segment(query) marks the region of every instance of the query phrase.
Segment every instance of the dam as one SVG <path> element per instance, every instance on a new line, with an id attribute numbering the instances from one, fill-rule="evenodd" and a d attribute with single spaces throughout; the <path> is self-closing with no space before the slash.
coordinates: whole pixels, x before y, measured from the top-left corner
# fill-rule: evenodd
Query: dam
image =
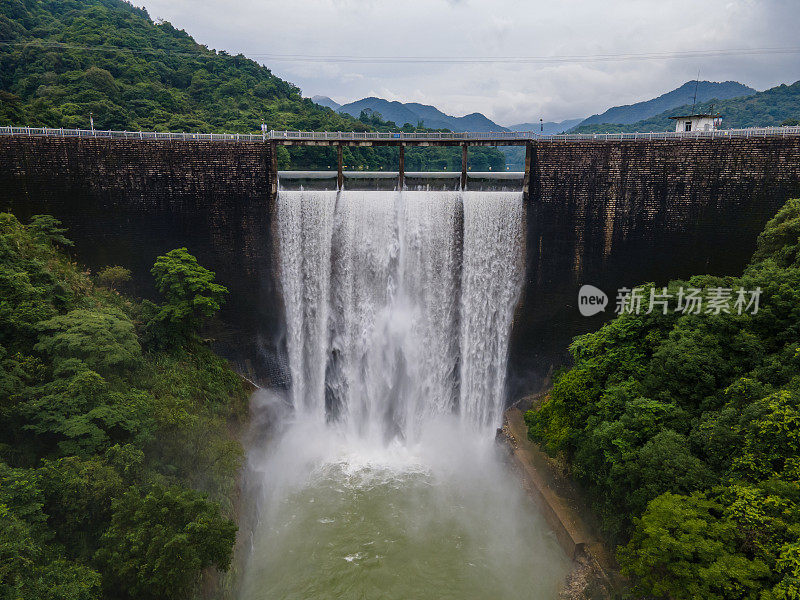
<path id="1" fill-rule="evenodd" d="M 0 207 L 25 218 L 47 212 L 64 222 L 77 240 L 76 256 L 93 268 L 116 263 L 132 269 L 136 294 L 151 296 L 148 271 L 156 255 L 184 245 L 232 291 L 212 338 L 218 350 L 265 387 L 253 400 L 255 422 L 271 422 L 271 440 L 251 446 L 246 473 L 248 496 L 254 499 L 253 522 L 246 527 L 248 558 L 241 584 L 242 600 L 270 597 L 305 598 L 376 596 L 397 597 L 553 598 L 569 563 L 554 538 L 500 461 L 492 438 L 508 400 L 541 388 L 562 361 L 571 336 L 599 327 L 609 314 L 581 317 L 575 306 L 578 287 L 587 282 L 607 291 L 648 281 L 662 282 L 698 272 L 735 273 L 750 257 L 757 233 L 787 198 L 800 195 L 800 138 L 790 130 L 755 136 L 645 136 L 637 138 L 518 139 L 526 147 L 527 167 L 517 191 L 478 191 L 462 168 L 456 188 L 434 192 L 406 184 L 383 190 L 361 191 L 337 168 L 335 189 L 280 189 L 276 160 L 278 139 L 117 136 L 0 135 Z M 310 145 L 436 143 L 432 140 L 326 137 L 305 139 Z M 465 148 L 473 141 L 455 138 L 437 142 Z"/>
<path id="2" fill-rule="evenodd" d="M 648 281 L 663 282 L 701 272 L 723 274 L 739 272 L 750 258 L 758 232 L 788 198 L 800 196 L 800 136 L 797 127 L 715 132 L 546 136 L 518 135 L 518 142 L 529 146 L 528 192 L 523 199 L 525 215 L 524 281 L 510 341 L 508 390 L 511 398 L 537 390 L 563 359 L 572 336 L 596 329 L 609 316 L 580 317 L 575 304 L 579 286 L 588 282 L 612 294 L 618 288 Z M 275 250 L 278 181 L 275 150 L 278 140 L 259 135 L 158 133 L 151 136 L 138 132 L 59 132 L 51 135 L 27 128 L 0 128 L 0 210 L 10 210 L 24 220 L 35 214 L 52 213 L 73 233 L 77 258 L 91 268 L 120 263 L 133 271 L 132 292 L 147 297 L 155 295 L 149 272 L 156 255 L 184 245 L 205 265 L 222 275 L 231 294 L 221 316 L 222 326 L 215 334 L 218 349 L 250 377 L 268 385 L 287 385 L 289 374 L 283 329 L 284 319 Z M 307 143 L 333 145 L 341 142 L 364 144 L 412 142 L 399 137 L 376 141 L 358 133 L 339 136 L 330 133 L 311 135 Z M 462 146 L 461 134 L 455 134 L 440 143 Z M 510 143 L 506 136 L 490 143 Z"/>

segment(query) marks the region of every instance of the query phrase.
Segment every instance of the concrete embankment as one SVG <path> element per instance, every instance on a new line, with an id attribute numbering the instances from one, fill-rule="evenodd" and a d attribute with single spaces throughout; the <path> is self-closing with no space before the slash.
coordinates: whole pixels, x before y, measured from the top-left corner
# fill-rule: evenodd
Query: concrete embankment
<path id="1" fill-rule="evenodd" d="M 612 555 L 597 534 L 590 512 L 583 502 L 574 484 L 556 472 L 550 461 L 538 447 L 528 439 L 522 411 L 513 406 L 505 412 L 503 426 L 498 435 L 509 451 L 509 461 L 512 467 L 520 476 L 524 489 L 539 508 L 543 517 L 551 528 L 565 553 L 576 563 L 566 580 L 561 599 L 566 600 L 613 598 L 621 591 L 623 584 Z"/>

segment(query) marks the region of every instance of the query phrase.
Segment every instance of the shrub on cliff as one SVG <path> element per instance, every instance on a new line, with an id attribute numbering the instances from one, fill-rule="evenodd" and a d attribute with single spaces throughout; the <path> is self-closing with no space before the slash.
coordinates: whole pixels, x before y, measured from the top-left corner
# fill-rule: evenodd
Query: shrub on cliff
<path id="1" fill-rule="evenodd" d="M 112 266 L 106 267 L 99 272 L 96 277 L 98 285 L 112 289 L 116 289 L 130 280 L 131 276 L 131 271 L 123 267 L 116 265 Z"/>
<path id="2" fill-rule="evenodd" d="M 741 533 L 733 520 L 724 516 L 722 506 L 700 494 L 682 496 L 665 493 L 652 501 L 642 518 L 637 520 L 633 538 L 627 546 L 620 549 L 620 559 L 627 574 L 634 577 L 636 591 L 645 596 L 678 600 L 749 598 L 756 599 L 769 570 L 761 559 L 751 560 L 738 551 L 742 544 Z"/>
<path id="3" fill-rule="evenodd" d="M 199 265 L 195 257 L 188 253 L 187 248 L 178 248 L 158 257 L 151 271 L 155 279 L 157 288 L 166 300 L 156 311 L 148 327 L 158 333 L 158 339 L 169 345 L 181 345 L 196 339 L 200 328 L 205 320 L 220 310 L 224 296 L 229 292 L 225 287 L 214 282 L 215 273 Z"/>
<path id="4" fill-rule="evenodd" d="M 144 493 L 131 489 L 113 502 L 111 524 L 103 536 L 97 558 L 114 576 L 114 585 L 118 594 L 142 600 L 176 600 L 188 597 L 199 571 L 212 565 L 224 571 L 229 567 L 236 529 L 235 525 L 220 514 L 219 505 L 208 501 L 196 492 L 175 487 L 167 488 L 155 485 Z"/>

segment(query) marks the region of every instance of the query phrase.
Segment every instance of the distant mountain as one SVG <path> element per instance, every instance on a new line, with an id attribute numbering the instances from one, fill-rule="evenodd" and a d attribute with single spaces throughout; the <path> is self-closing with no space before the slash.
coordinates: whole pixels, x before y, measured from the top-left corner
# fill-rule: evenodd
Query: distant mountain
<path id="1" fill-rule="evenodd" d="M 341 107 L 342 106 L 330 98 L 326 96 L 319 95 L 315 95 L 310 99 L 315 103 L 324 107 L 330 108 L 338 112 Z"/>
<path id="2" fill-rule="evenodd" d="M 721 100 L 751 95 L 757 93 L 754 89 L 734 81 L 728 81 L 719 83 L 707 81 L 689 81 L 676 89 L 649 100 L 633 104 L 613 107 L 600 114 L 591 115 L 579 124 L 582 126 L 596 124 L 632 124 L 652 117 L 679 106 L 691 105 L 697 88 L 697 102 L 700 103 L 715 99 Z"/>
<path id="3" fill-rule="evenodd" d="M 421 120 L 420 116 L 403 105 L 405 104 L 395 101 L 389 101 L 374 97 L 369 97 L 346 104 L 342 105 L 339 109 L 339 111 L 357 118 L 363 110 L 380 113 L 381 117 L 386 121 L 391 121 L 395 123 L 399 126 L 409 123 L 415 126 Z M 436 128 L 444 126 L 436 123 L 425 123 L 425 127 Z"/>
<path id="4" fill-rule="evenodd" d="M 492 121 L 480 113 L 474 113 L 461 117 L 457 117 L 446 114 L 433 106 L 416 103 L 404 103 L 373 97 L 366 98 L 343 105 L 339 105 L 329 98 L 324 96 L 316 96 L 311 99 L 318 104 L 358 118 L 363 110 L 379 113 L 383 120 L 395 122 L 399 127 L 407 123 L 415 126 L 421 122 L 426 128 L 439 129 L 447 129 L 458 132 L 467 131 L 481 132 L 498 131 L 507 131 L 507 129 Z"/>
<path id="5" fill-rule="evenodd" d="M 559 122 L 552 122 L 536 123 L 538 122 L 523 123 L 507 126 L 507 130 L 524 132 L 531 131 L 540 132 L 546 135 L 556 134 L 565 132 L 580 123 L 585 119 L 578 118 L 576 119 L 569 119 Z"/>
<path id="6" fill-rule="evenodd" d="M 444 113 L 432 106 L 415 103 L 408 103 L 403 105 L 420 116 L 426 127 L 440 128 L 441 127 L 447 128 L 453 131 L 467 131 L 474 132 L 507 131 L 507 129 L 499 125 L 480 113 L 473 113 L 460 117 L 451 116 Z M 442 123 L 442 125 L 432 125 L 429 123 Z"/>
<path id="7" fill-rule="evenodd" d="M 722 117 L 722 127 L 726 129 L 736 128 L 779 125 L 784 121 L 792 119 L 800 119 L 800 81 L 790 85 L 782 85 L 747 96 L 723 100 L 715 99 L 696 104 L 695 112 L 708 112 L 712 109 Z M 579 133 L 629 132 L 672 131 L 675 127 L 674 122 L 668 117 L 683 115 L 691 111 L 693 105 L 689 103 L 669 110 L 647 119 L 630 124 L 582 124 L 571 131 Z"/>

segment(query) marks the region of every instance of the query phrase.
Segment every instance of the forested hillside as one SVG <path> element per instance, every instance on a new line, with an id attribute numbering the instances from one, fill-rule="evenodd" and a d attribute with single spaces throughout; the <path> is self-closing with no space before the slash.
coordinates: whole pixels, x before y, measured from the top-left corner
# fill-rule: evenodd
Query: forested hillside
<path id="1" fill-rule="evenodd" d="M 196 43 L 187 33 L 166 23 L 153 24 L 145 10 L 118 0 L 47 0 L 30 2 L 11 0 L 3 2 L 0 14 L 0 87 L 4 92 L 2 122 L 86 128 L 92 110 L 97 128 L 190 131 L 205 130 L 258 131 L 263 121 L 273 128 L 349 129 L 361 125 L 302 98 L 297 88 L 273 75 L 269 69 L 243 57 L 210 50 Z"/>
<path id="2" fill-rule="evenodd" d="M 261 122 L 273 129 L 366 131 L 376 129 L 376 120 L 361 120 L 337 113 L 302 97 L 297 87 L 273 75 L 269 69 L 241 55 L 235 56 L 200 45 L 187 33 L 166 22 L 153 23 L 146 11 L 121 0 L 4 0 L 0 5 L 0 125 L 21 125 L 88 128 L 91 112 L 96 128 L 163 131 L 260 132 Z M 396 169 L 396 149 L 352 149 L 347 153 L 351 168 Z M 293 165 L 299 168 L 327 168 L 330 158 L 323 150 L 292 149 Z M 495 149 L 487 148 L 473 151 L 474 170 L 503 169 L 503 155 Z M 420 169 L 435 168 L 438 163 L 428 164 L 427 154 L 415 150 Z M 279 167 L 289 167 L 289 153 L 281 147 Z M 397 125 L 377 120 L 378 128 L 397 129 Z M 443 152 L 449 158 L 459 156 L 457 148 Z"/>
<path id="3" fill-rule="evenodd" d="M 646 598 L 789 600 L 800 596 L 800 303 L 800 200 L 791 200 L 761 233 L 753 260 L 741 277 L 698 276 L 668 284 L 669 308 L 664 315 L 661 303 L 646 315 L 650 284 L 644 286 L 642 311 L 621 314 L 597 332 L 577 337 L 570 347 L 576 364 L 558 376 L 546 402 L 526 414 L 530 436 L 564 464 L 585 486 L 610 540 L 620 545 L 618 553 L 624 572 L 632 577 L 637 592 Z M 728 310 L 706 303 L 699 310 L 675 311 L 681 289 L 695 288 L 700 298 L 728 291 Z M 752 292 L 760 288 L 759 310 L 735 308 L 739 289 Z M 663 300 L 664 289 L 653 292 Z"/>
<path id="4" fill-rule="evenodd" d="M 638 122 L 672 109 L 678 106 L 683 106 L 692 103 L 696 95 L 696 102 L 743 97 L 756 93 L 754 89 L 734 81 L 719 82 L 703 81 L 690 81 L 677 88 L 650 100 L 639 102 L 633 104 L 613 107 L 600 114 L 592 115 L 579 124 L 579 126 L 605 123 L 628 124 Z"/>
<path id="5" fill-rule="evenodd" d="M 199 340 L 200 327 L 219 307 L 227 291 L 182 248 L 158 258 L 152 271 L 164 302 L 136 302 L 117 292 L 131 274 L 118 265 L 93 274 L 80 270 L 61 250 L 71 244 L 53 217 L 37 216 L 26 226 L 8 213 L 0 215 L 0 600 L 185 599 L 191 597 L 204 569 L 228 569 L 236 531 L 232 497 L 243 449 L 232 435 L 247 417 L 247 392 L 240 379 Z"/>
<path id="6" fill-rule="evenodd" d="M 721 116 L 723 129 L 780 125 L 786 121 L 794 121 L 800 118 L 800 81 L 790 85 L 782 85 L 748 96 L 723 100 L 716 99 L 698 103 L 694 108 L 696 113 L 705 113 L 713 111 Z M 572 130 L 571 133 L 635 132 L 664 131 L 675 131 L 675 122 L 668 117 L 692 114 L 692 104 L 686 104 L 662 113 L 651 118 L 625 125 L 611 124 L 601 124 L 581 125 Z"/>

